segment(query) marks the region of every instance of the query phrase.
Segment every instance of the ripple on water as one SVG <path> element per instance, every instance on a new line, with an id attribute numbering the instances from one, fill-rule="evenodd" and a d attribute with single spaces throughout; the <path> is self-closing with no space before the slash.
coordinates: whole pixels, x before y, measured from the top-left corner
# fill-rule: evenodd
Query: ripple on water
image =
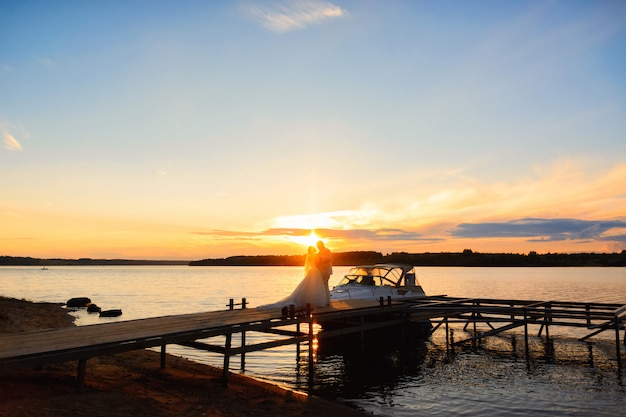
<path id="1" fill-rule="evenodd" d="M 490 342 L 496 348 L 492 350 L 483 347 L 474 352 L 468 349 L 458 351 L 450 361 L 441 347 L 431 346 L 414 371 L 415 375 L 406 375 L 369 388 L 345 399 L 376 415 L 401 416 L 505 416 L 535 417 L 540 416 L 626 416 L 626 392 L 608 342 L 593 344 L 591 355 L 594 360 L 589 362 L 588 344 L 573 340 L 557 340 L 554 357 L 549 363 L 540 355 L 542 347 L 540 343 L 535 342 L 531 349 L 531 359 L 528 363 L 522 356 L 512 354 L 510 344 L 508 352 L 504 347 L 511 341 L 509 337 L 499 342 Z M 523 340 L 519 334 L 518 347 Z"/>

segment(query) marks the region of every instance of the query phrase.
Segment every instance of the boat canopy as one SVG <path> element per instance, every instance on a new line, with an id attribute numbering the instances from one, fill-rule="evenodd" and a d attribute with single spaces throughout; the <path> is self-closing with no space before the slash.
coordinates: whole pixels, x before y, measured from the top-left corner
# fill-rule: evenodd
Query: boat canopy
<path id="1" fill-rule="evenodd" d="M 351 268 L 348 273 L 338 285 L 358 284 L 363 285 L 388 286 L 399 287 L 413 287 L 418 285 L 416 276 L 413 265 L 403 264 L 377 264 L 373 265 L 362 265 Z"/>

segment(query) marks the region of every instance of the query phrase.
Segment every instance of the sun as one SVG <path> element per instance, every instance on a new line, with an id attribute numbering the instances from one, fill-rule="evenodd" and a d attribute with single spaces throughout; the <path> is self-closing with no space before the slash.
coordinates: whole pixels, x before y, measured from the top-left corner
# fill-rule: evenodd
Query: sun
<path id="1" fill-rule="evenodd" d="M 289 236 L 289 240 L 293 242 L 304 246 L 308 248 L 310 246 L 316 246 L 317 241 L 322 239 L 316 234 L 314 230 L 311 230 L 309 234 L 307 235 Z"/>
<path id="2" fill-rule="evenodd" d="M 322 239 L 315 233 L 315 230 L 311 230 L 310 234 L 307 237 L 307 247 L 310 246 L 315 246 L 318 241 Z"/>
<path id="3" fill-rule="evenodd" d="M 313 215 L 303 215 L 281 216 L 274 219 L 272 223 L 272 227 L 276 228 L 289 230 L 289 233 L 285 235 L 290 242 L 307 247 L 310 246 L 316 246 L 317 241 L 322 240 L 315 231 L 316 227 L 332 228 L 333 224 L 327 216 L 322 214 L 317 214 Z"/>

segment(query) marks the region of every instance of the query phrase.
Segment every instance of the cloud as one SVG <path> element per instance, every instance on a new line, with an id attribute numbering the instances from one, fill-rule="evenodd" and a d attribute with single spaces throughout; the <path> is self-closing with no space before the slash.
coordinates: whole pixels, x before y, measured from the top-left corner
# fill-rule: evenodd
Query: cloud
<path id="1" fill-rule="evenodd" d="M 610 232 L 626 228 L 626 221 L 618 220 L 600 221 L 572 219 L 565 218 L 555 219 L 524 218 L 507 222 L 465 223 L 460 224 L 451 233 L 454 237 L 471 238 L 528 238 L 528 241 L 537 242 L 575 240 L 620 241 L 624 241 L 624 234 L 611 235 Z"/>
<path id="2" fill-rule="evenodd" d="M 302 29 L 313 24 L 319 24 L 329 19 L 343 17 L 347 16 L 348 13 L 340 7 L 328 2 L 303 0 L 298 1 L 278 3 L 274 7 L 268 6 L 254 5 L 250 4 L 244 8 L 244 13 L 253 20 L 259 23 L 264 27 L 272 31 L 281 33 L 290 31 L 296 29 Z"/>
<path id="3" fill-rule="evenodd" d="M 46 57 L 43 57 L 38 59 L 38 63 L 42 66 L 47 67 L 54 67 L 56 66 L 56 62 L 51 59 Z"/>
<path id="4" fill-rule="evenodd" d="M 11 151 L 20 151 L 22 150 L 22 146 L 11 134 L 5 133 L 4 136 L 4 142 L 5 148 Z"/>
<path id="5" fill-rule="evenodd" d="M 615 242 L 619 242 L 626 243 L 626 234 L 621 234 L 617 235 L 613 235 L 605 237 L 598 238 L 598 240 L 603 241 Z"/>
<path id="6" fill-rule="evenodd" d="M 421 240 L 434 241 L 439 239 L 423 237 L 420 233 L 398 229 L 385 228 L 375 229 L 350 229 L 346 230 L 338 229 L 328 229 L 276 228 L 271 228 L 258 232 L 249 232 L 218 230 L 213 230 L 206 232 L 195 232 L 195 234 L 204 235 L 209 235 L 215 237 L 230 238 L 234 237 L 239 239 L 244 238 L 275 237 L 304 237 L 309 236 L 312 230 L 321 238 L 346 240 L 395 241 L 412 241 Z"/>

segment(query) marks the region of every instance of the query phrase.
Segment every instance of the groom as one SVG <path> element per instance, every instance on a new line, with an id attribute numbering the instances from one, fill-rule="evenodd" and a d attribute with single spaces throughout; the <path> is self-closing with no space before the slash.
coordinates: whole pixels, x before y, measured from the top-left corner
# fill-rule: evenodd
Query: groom
<path id="1" fill-rule="evenodd" d="M 330 303 L 330 296 L 328 284 L 330 277 L 332 273 L 332 255 L 330 250 L 325 247 L 324 243 L 320 239 L 316 245 L 318 249 L 317 260 L 317 265 L 323 279 L 326 285 L 326 297 L 327 305 L 331 304 Z"/>

